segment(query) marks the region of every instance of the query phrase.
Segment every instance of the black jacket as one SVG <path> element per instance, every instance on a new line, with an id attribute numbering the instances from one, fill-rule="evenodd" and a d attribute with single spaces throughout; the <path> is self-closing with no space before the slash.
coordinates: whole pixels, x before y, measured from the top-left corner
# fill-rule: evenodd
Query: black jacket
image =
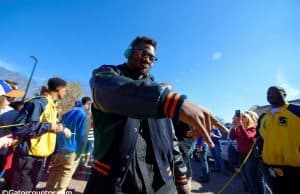
<path id="1" fill-rule="evenodd" d="M 141 119 L 147 119 L 149 124 L 150 138 L 152 142 L 156 162 L 162 178 L 164 182 L 170 181 L 175 175 L 177 183 L 186 184 L 185 176 L 186 168 L 184 164 L 179 150 L 176 136 L 174 134 L 174 128 L 170 117 L 177 117 L 185 96 L 174 93 L 161 84 L 156 83 L 150 75 L 146 75 L 138 81 L 125 64 L 117 66 L 108 66 L 106 65 L 94 70 L 90 83 L 94 102 L 92 110 L 94 123 L 94 132 L 95 138 L 94 157 L 95 161 L 92 168 L 99 173 L 106 176 L 112 176 L 115 185 L 121 185 L 125 178 L 136 145 L 137 137 Z"/>

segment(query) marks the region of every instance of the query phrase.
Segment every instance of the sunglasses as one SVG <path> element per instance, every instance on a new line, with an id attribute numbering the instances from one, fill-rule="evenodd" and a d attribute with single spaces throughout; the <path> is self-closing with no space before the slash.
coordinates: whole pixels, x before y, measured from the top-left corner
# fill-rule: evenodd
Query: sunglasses
<path id="1" fill-rule="evenodd" d="M 137 51 L 140 56 L 144 58 L 144 57 L 148 57 L 151 62 L 153 63 L 153 62 L 158 60 L 157 57 L 149 53 L 145 50 L 141 49 L 137 49 L 134 51 Z"/>

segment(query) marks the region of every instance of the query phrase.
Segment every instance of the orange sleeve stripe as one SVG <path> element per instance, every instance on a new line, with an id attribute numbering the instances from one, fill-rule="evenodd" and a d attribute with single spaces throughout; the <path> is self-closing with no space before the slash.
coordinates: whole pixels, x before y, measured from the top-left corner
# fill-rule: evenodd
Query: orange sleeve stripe
<path id="1" fill-rule="evenodd" d="M 171 100 L 174 93 L 172 92 L 171 92 L 167 95 L 166 100 L 164 104 L 163 111 L 165 115 L 165 116 L 169 116 L 168 113 L 168 111 L 167 110 Z"/>
<path id="2" fill-rule="evenodd" d="M 185 179 L 186 177 L 186 175 L 182 175 L 184 176 L 177 176 L 176 179 Z"/>
<path id="3" fill-rule="evenodd" d="M 184 179 L 178 180 L 177 179 L 174 181 L 180 183 L 187 182 L 187 179 Z"/>
<path id="4" fill-rule="evenodd" d="M 180 96 L 181 95 L 177 94 L 176 95 L 173 102 L 172 106 L 170 110 L 170 116 L 173 117 L 174 117 L 175 110 L 177 105 L 180 98 Z"/>
<path id="5" fill-rule="evenodd" d="M 92 168 L 94 169 L 100 173 L 105 176 L 108 176 L 110 174 L 108 172 L 102 169 L 101 169 L 94 164 L 92 164 Z"/>
<path id="6" fill-rule="evenodd" d="M 96 160 L 94 160 L 94 163 L 109 170 L 111 169 L 111 165 L 110 167 L 109 165 Z"/>

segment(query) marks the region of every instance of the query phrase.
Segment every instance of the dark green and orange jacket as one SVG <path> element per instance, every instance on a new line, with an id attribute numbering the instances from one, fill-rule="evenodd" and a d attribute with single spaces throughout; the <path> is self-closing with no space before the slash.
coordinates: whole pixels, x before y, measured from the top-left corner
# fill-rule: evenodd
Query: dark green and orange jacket
<path id="1" fill-rule="evenodd" d="M 281 166 L 300 167 L 300 106 L 293 104 L 285 104 L 280 108 L 278 112 L 272 113 L 268 111 L 261 116 L 259 120 L 258 127 L 258 131 L 263 140 L 262 149 L 262 158 L 265 163 L 272 166 Z"/>
<path id="2" fill-rule="evenodd" d="M 16 119 L 15 124 L 23 124 L 25 125 L 14 127 L 12 129 L 12 135 L 20 139 L 20 143 L 16 147 L 15 154 L 20 156 L 25 155 L 40 157 L 46 157 L 50 155 L 54 152 L 56 141 L 56 135 L 54 132 L 50 132 L 51 127 L 51 123 L 57 123 L 57 111 L 55 103 L 50 96 L 37 96 L 39 97 L 34 97 L 25 103 L 24 107 L 19 113 Z"/>
<path id="3" fill-rule="evenodd" d="M 176 184 L 186 184 L 186 172 L 187 170 L 178 147 L 178 142 L 174 132 L 174 127 L 171 118 L 178 117 L 179 112 L 185 96 L 174 93 L 162 85 L 153 81 L 153 77 L 146 75 L 141 79 L 135 77 L 125 64 L 117 66 L 111 66 L 105 65 L 94 70 L 90 83 L 94 102 L 92 110 L 94 126 L 95 145 L 94 148 L 94 163 L 92 167 L 96 172 L 106 176 L 110 176 L 115 185 L 122 185 L 128 171 L 128 167 L 132 159 L 136 145 L 141 121 L 147 119 L 149 126 L 150 139 L 154 153 L 156 163 L 163 181 L 167 182 L 175 178 Z"/>

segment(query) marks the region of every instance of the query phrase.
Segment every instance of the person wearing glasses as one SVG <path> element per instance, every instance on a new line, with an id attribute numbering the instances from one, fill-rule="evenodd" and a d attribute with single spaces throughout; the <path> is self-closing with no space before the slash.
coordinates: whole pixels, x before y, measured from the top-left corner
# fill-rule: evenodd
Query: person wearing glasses
<path id="1" fill-rule="evenodd" d="M 85 189 L 84 194 L 113 193 L 157 193 L 171 194 L 178 193 L 190 193 L 187 183 L 186 172 L 187 170 L 178 147 L 178 142 L 174 132 L 173 124 L 171 119 L 180 120 L 197 130 L 189 131 L 190 136 L 202 136 L 213 146 L 207 129 L 210 129 L 209 123 L 217 123 L 216 119 L 203 107 L 186 100 L 186 96 L 176 93 L 170 89 L 170 85 L 155 82 L 150 70 L 157 59 L 156 54 L 156 41 L 148 37 L 138 36 L 132 42 L 124 54 L 128 61 L 118 66 L 104 65 L 94 70 L 90 82 L 93 99 L 92 113 L 94 124 L 94 160 L 92 166 L 92 171 Z"/>

